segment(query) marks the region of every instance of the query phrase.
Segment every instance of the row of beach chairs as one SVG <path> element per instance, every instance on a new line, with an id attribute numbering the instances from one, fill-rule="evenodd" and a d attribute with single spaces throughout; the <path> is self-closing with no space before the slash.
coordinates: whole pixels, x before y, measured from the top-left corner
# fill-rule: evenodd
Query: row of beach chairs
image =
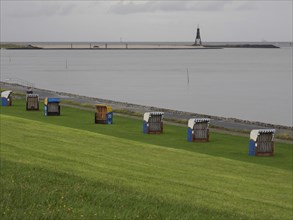
<path id="1" fill-rule="evenodd" d="M 272 156 L 274 153 L 274 139 L 275 129 L 257 129 L 250 132 L 249 151 L 249 156 Z M 188 120 L 187 141 L 192 142 L 209 142 L 209 127 L 210 119 L 206 118 L 192 118 Z M 148 134 L 163 134 L 163 122 L 164 112 L 146 112 L 143 117 L 143 133 Z M 113 124 L 113 110 L 111 106 L 100 104 L 95 105 L 94 123 L 99 124 Z M 61 113 L 60 102 L 60 98 L 45 98 L 44 103 L 44 116 L 59 116 Z M 40 109 L 39 102 L 39 96 L 30 92 L 26 96 L 26 111 L 37 111 Z M 1 93 L 1 98 L 2 106 L 12 106 L 12 91 L 5 91 Z"/>

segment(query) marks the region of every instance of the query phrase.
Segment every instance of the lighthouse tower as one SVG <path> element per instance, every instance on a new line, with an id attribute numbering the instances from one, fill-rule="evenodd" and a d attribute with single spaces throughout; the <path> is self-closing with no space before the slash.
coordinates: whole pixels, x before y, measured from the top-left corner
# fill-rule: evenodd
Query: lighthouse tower
<path id="1" fill-rule="evenodd" d="M 198 25 L 197 30 L 197 34 L 196 35 L 195 44 L 193 45 L 197 46 L 201 46 L 202 44 L 200 34 L 200 30 Z"/>

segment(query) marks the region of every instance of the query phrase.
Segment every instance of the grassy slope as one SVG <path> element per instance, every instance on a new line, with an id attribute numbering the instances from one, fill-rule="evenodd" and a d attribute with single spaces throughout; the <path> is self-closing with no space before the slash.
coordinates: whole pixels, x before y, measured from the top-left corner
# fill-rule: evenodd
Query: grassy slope
<path id="1" fill-rule="evenodd" d="M 141 121 L 119 117 L 115 117 L 115 124 L 109 126 L 93 124 L 93 113 L 70 108 L 62 108 L 62 117 L 44 117 L 42 112 L 25 112 L 23 101 L 17 101 L 12 108 L 1 108 L 1 185 L 3 186 L 1 198 L 1 217 L 31 218 L 29 217 L 68 218 L 171 218 L 195 218 L 206 219 L 217 218 L 290 219 L 292 214 L 292 146 L 284 144 L 276 144 L 276 156 L 268 158 L 247 157 L 247 138 L 212 133 L 210 143 L 195 144 L 186 142 L 186 129 L 174 126 L 165 126 L 165 135 L 142 135 Z"/>

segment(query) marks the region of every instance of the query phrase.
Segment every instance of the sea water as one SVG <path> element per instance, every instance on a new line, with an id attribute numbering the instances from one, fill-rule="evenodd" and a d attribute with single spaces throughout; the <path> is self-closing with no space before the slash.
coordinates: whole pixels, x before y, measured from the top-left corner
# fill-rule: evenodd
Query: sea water
<path id="1" fill-rule="evenodd" d="M 40 88 L 132 103 L 173 109 L 218 116 L 230 117 L 255 121 L 292 126 L 292 47 L 283 47 L 279 49 L 226 48 L 222 49 L 192 50 L 1 50 L 1 82 L 13 78 L 21 79 L 33 83 L 36 87 Z"/>

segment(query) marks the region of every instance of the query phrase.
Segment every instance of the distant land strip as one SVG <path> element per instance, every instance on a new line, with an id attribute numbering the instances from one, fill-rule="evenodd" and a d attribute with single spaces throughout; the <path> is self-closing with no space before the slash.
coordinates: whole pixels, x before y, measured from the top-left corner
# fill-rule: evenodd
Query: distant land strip
<path id="1" fill-rule="evenodd" d="M 281 48 L 272 44 L 226 44 L 224 45 L 207 45 L 204 47 L 208 48 L 212 48 L 214 47 L 219 48 L 217 47 L 224 48 Z"/>
<path id="2" fill-rule="evenodd" d="M 1 44 L 1 49 L 31 49 L 54 50 L 175 50 L 198 49 L 211 49 L 234 48 L 281 48 L 272 44 L 232 44 L 210 45 L 204 45 L 200 46 L 190 45 L 174 45 L 154 44 L 150 44 L 146 45 L 142 44 L 129 44 L 125 43 L 115 44 L 110 44 L 104 43 L 106 44 L 101 44 L 75 45 L 71 44 L 57 45 L 44 45 L 46 46 L 35 45 L 5 44 Z"/>

